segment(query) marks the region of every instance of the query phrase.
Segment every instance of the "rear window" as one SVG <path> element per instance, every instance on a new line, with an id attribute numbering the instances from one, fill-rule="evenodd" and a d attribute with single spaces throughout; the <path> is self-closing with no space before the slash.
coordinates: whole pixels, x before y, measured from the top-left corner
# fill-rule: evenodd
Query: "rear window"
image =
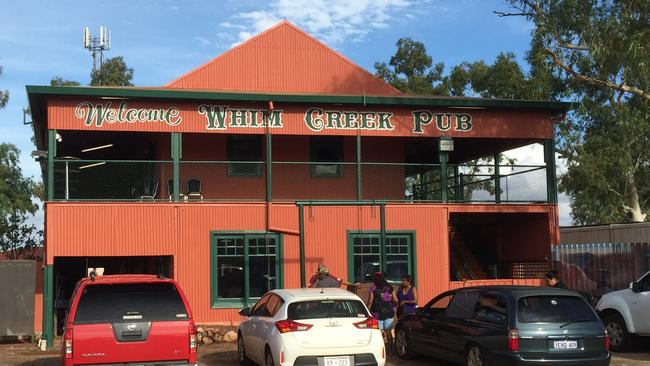
<path id="1" fill-rule="evenodd" d="M 150 284 L 103 284 L 86 286 L 81 294 L 74 319 L 74 323 L 92 323 L 130 321 L 171 320 L 188 320 L 188 315 L 183 302 L 174 283 L 152 283 Z"/>
<path id="2" fill-rule="evenodd" d="M 597 317 L 595 313 L 587 303 L 582 298 L 567 296 L 531 296 L 529 297 L 521 298 L 518 303 L 518 321 L 522 323 L 547 322 L 555 322 L 562 323 L 572 321 L 598 321 Z"/>
<path id="3" fill-rule="evenodd" d="M 318 300 L 316 301 L 306 301 L 289 304 L 288 309 L 288 318 L 292 320 L 331 318 L 364 318 L 370 315 L 361 301 L 355 300 Z"/>

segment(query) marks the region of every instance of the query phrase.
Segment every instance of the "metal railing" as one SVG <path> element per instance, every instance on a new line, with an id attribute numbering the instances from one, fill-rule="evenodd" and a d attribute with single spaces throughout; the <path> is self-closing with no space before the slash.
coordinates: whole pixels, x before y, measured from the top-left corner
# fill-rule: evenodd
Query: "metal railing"
<path id="1" fill-rule="evenodd" d="M 191 161 L 183 160 L 178 162 L 178 192 L 180 201 L 264 201 L 270 198 L 274 201 L 323 200 L 355 201 L 362 200 L 380 200 L 388 202 L 443 202 L 442 189 L 447 189 L 448 202 L 461 203 L 492 203 L 547 202 L 546 167 L 531 165 L 502 165 L 499 170 L 500 174 L 494 174 L 494 165 L 448 165 L 445 178 L 439 164 L 370 162 L 331 162 L 261 161 L 223 161 L 219 160 Z M 84 160 L 60 158 L 53 161 L 53 199 L 60 201 L 174 201 L 174 162 L 170 160 Z"/>

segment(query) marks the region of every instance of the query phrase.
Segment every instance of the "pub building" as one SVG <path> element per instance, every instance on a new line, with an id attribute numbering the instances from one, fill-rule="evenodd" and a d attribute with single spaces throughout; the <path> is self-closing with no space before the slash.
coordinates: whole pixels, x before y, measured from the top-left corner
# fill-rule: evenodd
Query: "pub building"
<path id="1" fill-rule="evenodd" d="M 470 285 L 511 284 L 537 285 L 548 267 L 547 258 L 559 238 L 553 126 L 562 119 L 569 105 L 555 102 L 405 95 L 290 23 L 284 21 L 161 87 L 71 87 L 27 86 L 36 143 L 46 187 L 42 315 L 42 329 L 49 344 L 56 333 L 54 304 L 70 297 L 74 284 L 92 268 L 102 268 L 105 274 L 134 273 L 160 274 L 177 280 L 184 289 L 198 324 L 238 324 L 238 311 L 270 289 L 303 287 L 321 262 L 326 264 L 332 273 L 351 282 L 369 281 L 375 271 L 384 271 L 392 282 L 412 274 L 422 303 L 445 290 Z M 521 165 L 500 159 L 504 151 L 532 144 L 543 145 L 544 157 L 538 165 Z"/>

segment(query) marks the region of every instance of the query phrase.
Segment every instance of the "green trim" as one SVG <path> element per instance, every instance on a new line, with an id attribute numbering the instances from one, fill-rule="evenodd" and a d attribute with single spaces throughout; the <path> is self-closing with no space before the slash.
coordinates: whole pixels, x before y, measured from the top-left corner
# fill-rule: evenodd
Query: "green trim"
<path id="1" fill-rule="evenodd" d="M 500 177 L 501 179 L 500 172 L 500 162 L 501 154 L 497 152 L 494 156 L 494 160 L 495 192 L 495 203 L 499 204 L 501 201 L 501 186 Z"/>
<path id="2" fill-rule="evenodd" d="M 53 291 L 54 287 L 53 280 L 53 265 L 48 265 L 43 267 L 43 310 L 42 333 L 42 339 L 47 340 L 47 348 L 49 349 L 53 348 L 54 332 L 55 331 L 54 324 L 54 295 Z"/>
<path id="3" fill-rule="evenodd" d="M 266 196 L 266 202 L 272 202 L 272 135 L 267 132 L 266 137 Z"/>
<path id="4" fill-rule="evenodd" d="M 54 160 L 56 156 L 57 146 L 56 136 L 57 132 L 56 130 L 48 130 L 48 144 L 47 167 L 47 175 L 46 186 L 47 200 L 50 201 L 54 200 Z"/>
<path id="5" fill-rule="evenodd" d="M 357 200 L 360 201 L 362 200 L 362 159 L 361 152 L 362 154 L 361 147 L 361 135 L 358 134 L 356 137 L 356 157 L 357 191 Z"/>
<path id="6" fill-rule="evenodd" d="M 284 239 L 282 234 L 273 232 L 261 231 L 220 231 L 212 230 L 210 233 L 210 305 L 212 309 L 227 308 L 240 308 L 250 306 L 260 299 L 257 297 L 250 297 L 250 274 L 249 249 L 247 237 L 274 237 L 276 241 L 275 269 L 276 281 L 276 288 L 284 288 Z M 217 243 L 218 238 L 225 236 L 235 237 L 236 236 L 243 237 L 244 241 L 244 298 L 237 298 L 219 299 L 218 294 L 218 266 Z"/>
<path id="7" fill-rule="evenodd" d="M 439 151 L 440 169 L 440 174 L 441 180 L 440 178 L 441 201 L 443 204 L 448 202 L 447 182 L 448 183 L 447 165 L 449 153 L 445 151 Z"/>
<path id="8" fill-rule="evenodd" d="M 171 135 L 171 149 L 173 164 L 172 175 L 173 183 L 173 187 L 172 198 L 174 202 L 180 202 L 180 193 L 181 189 L 180 184 L 180 162 L 182 151 L 182 137 L 180 133 L 173 132 Z"/>
<path id="9" fill-rule="evenodd" d="M 380 236 L 381 238 L 381 232 L 373 230 L 348 230 L 346 235 L 347 245 L 347 256 L 348 282 L 356 282 L 356 274 L 354 268 L 354 261 L 353 238 L 358 237 L 362 238 L 366 237 L 370 238 Z M 416 230 L 390 230 L 386 232 L 386 237 L 395 236 L 409 236 L 409 240 L 408 269 L 413 279 L 413 284 L 417 286 L 417 279 L 418 275 L 417 270 L 417 253 Z M 382 258 L 380 266 L 382 271 L 386 271 L 386 241 L 382 243 L 380 240 L 380 256 Z"/>
<path id="10" fill-rule="evenodd" d="M 546 165 L 547 194 L 547 203 L 557 204 L 558 200 L 557 181 L 556 171 L 555 150 L 555 143 L 553 139 L 546 139 L 543 144 L 544 150 L 544 158 Z"/>
<path id="11" fill-rule="evenodd" d="M 301 288 L 306 288 L 306 266 L 305 243 L 304 216 L 304 209 L 303 205 L 297 204 L 298 211 L 299 229 L 299 249 L 300 271 L 300 278 Z"/>
<path id="12" fill-rule="evenodd" d="M 561 102 L 475 98 L 456 97 L 390 96 L 342 95 L 329 95 L 249 93 L 216 92 L 187 90 L 126 87 L 60 87 L 28 85 L 26 89 L 30 100 L 30 104 L 33 111 L 38 106 L 32 98 L 38 95 L 63 96 L 100 97 L 163 99 L 198 100 L 241 101 L 304 103 L 329 103 L 367 105 L 397 105 L 443 107 L 520 108 L 546 109 L 553 110 L 567 110 L 572 108 L 572 103 Z"/>

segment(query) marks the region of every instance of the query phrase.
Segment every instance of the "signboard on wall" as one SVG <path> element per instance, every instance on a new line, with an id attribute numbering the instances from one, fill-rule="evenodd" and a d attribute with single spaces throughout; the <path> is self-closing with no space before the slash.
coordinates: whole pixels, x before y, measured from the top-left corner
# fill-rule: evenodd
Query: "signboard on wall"
<path id="1" fill-rule="evenodd" d="M 271 110 L 261 103 L 235 104 L 216 103 L 212 104 L 185 102 L 170 103 L 117 100 L 90 100 L 54 99 L 48 101 L 48 128 L 66 130 L 106 130 L 172 132 L 233 133 L 264 133 L 308 135 L 418 136 L 497 137 L 544 138 L 553 136 L 553 126 L 547 111 L 540 110 L 522 111 L 512 111 L 479 109 L 469 110 L 447 108 L 434 110 L 399 106 L 346 107 L 334 105 L 309 105 L 293 104 L 279 105 Z"/>

